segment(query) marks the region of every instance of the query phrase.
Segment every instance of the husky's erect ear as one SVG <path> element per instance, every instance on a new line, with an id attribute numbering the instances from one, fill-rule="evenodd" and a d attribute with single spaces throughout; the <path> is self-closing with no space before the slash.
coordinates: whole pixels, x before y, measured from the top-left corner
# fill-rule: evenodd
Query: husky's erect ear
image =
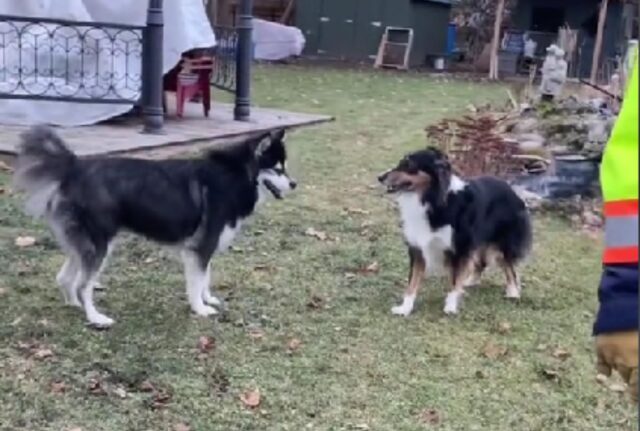
<path id="1" fill-rule="evenodd" d="M 270 134 L 263 134 L 263 135 L 252 138 L 240 143 L 228 145 L 213 149 L 208 152 L 208 158 L 213 161 L 223 163 L 229 167 L 244 169 L 248 166 L 250 167 L 257 166 L 258 151 L 261 146 L 265 145 L 265 141 L 270 142 Z"/>
<path id="2" fill-rule="evenodd" d="M 271 134 L 271 139 L 273 142 L 282 141 L 284 140 L 285 136 L 285 128 L 274 131 Z"/>
<path id="3" fill-rule="evenodd" d="M 258 143 L 258 147 L 257 145 L 255 152 L 256 153 L 256 157 L 260 157 L 262 155 L 268 150 L 271 145 L 272 140 L 271 139 L 271 134 L 270 134 L 263 136 Z"/>
<path id="4" fill-rule="evenodd" d="M 259 157 L 267 151 L 270 146 L 272 142 L 272 135 L 269 133 L 267 133 L 262 135 L 251 141 L 250 145 L 252 150 L 257 157 Z"/>

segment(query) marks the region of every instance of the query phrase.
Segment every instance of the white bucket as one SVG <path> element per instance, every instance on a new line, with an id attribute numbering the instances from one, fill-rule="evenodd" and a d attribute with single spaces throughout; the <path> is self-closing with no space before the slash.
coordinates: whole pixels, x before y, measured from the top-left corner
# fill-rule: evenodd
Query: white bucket
<path id="1" fill-rule="evenodd" d="M 444 58 L 440 57 L 436 57 L 434 61 L 434 69 L 437 71 L 443 71 L 444 69 L 445 61 L 444 63 Z"/>

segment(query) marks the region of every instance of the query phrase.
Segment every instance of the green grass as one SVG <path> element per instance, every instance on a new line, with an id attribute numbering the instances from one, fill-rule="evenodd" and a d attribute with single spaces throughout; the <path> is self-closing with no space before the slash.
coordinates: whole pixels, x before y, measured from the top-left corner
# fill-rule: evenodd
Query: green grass
<path id="1" fill-rule="evenodd" d="M 320 70 L 292 67 L 259 67 L 255 77 L 255 101 L 262 106 L 336 115 L 337 122 L 290 134 L 291 168 L 302 186 L 286 201 L 268 203 L 245 229 L 233 252 L 214 260 L 214 279 L 230 309 L 220 320 L 193 318 L 186 305 L 181 269 L 176 259 L 140 239 L 125 237 L 103 278 L 109 291 L 97 295 L 98 307 L 118 321 L 111 330 L 100 332 L 86 328 L 80 312 L 63 306 L 53 279 L 63 260 L 47 229 L 23 216 L 15 197 L 0 197 L 0 430 L 173 430 L 176 424 L 189 424 L 192 430 L 471 430 L 633 430 L 634 414 L 623 397 L 596 384 L 591 333 L 599 274 L 599 244 L 554 218 L 536 219 L 535 250 L 523 273 L 524 297 L 518 304 L 503 300 L 502 279 L 494 274 L 466 297 L 461 316 L 447 319 L 442 312 L 446 285 L 438 279 L 425 282 L 414 313 L 408 320 L 392 316 L 389 310 L 400 299 L 407 272 L 407 260 L 392 202 L 375 186 L 375 175 L 395 162 L 402 154 L 424 144 L 423 127 L 446 115 L 461 115 L 469 103 L 504 102 L 504 89 L 499 86 L 429 79 L 416 75 Z M 245 408 L 239 395 L 255 387 L 263 394 L 259 408 Z M 203 336 L 215 338 L 215 348 L 206 355 L 198 352 L 198 339 Z M 21 250 L 13 245 L 18 235 L 33 235 L 39 243 Z M 502 356 L 490 360 L 481 352 L 491 342 Z M 304 234 L 309 227 L 326 233 L 330 239 L 322 241 Z M 379 272 L 367 274 L 356 271 L 377 261 Z M 565 360 L 555 358 L 553 352 L 560 347 L 571 355 Z M 293 353 L 286 347 L 294 337 L 302 343 Z M 141 390 L 145 381 L 156 387 L 156 393 Z M 10 180 L 0 175 L 0 186 Z"/>

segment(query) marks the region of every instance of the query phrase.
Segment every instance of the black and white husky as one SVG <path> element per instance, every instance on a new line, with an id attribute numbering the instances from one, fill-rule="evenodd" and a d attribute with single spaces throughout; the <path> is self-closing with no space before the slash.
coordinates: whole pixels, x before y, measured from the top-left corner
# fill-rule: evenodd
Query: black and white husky
<path id="1" fill-rule="evenodd" d="M 270 195 L 280 199 L 297 185 L 286 172 L 286 155 L 283 131 L 265 134 L 237 145 L 216 149 L 197 159 L 155 161 L 130 158 L 77 157 L 53 130 L 44 126 L 38 126 L 23 134 L 16 163 L 15 182 L 17 188 L 26 193 L 26 205 L 28 214 L 45 219 L 67 258 L 56 278 L 67 304 L 84 308 L 88 322 L 95 327 L 109 327 L 115 322 L 94 307 L 93 292 L 116 235 L 122 231 L 130 231 L 159 243 L 179 248 L 184 268 L 188 301 L 193 312 L 201 316 L 213 315 L 221 301 L 210 291 L 210 260 L 213 255 L 228 248 L 245 219 L 253 213 L 257 204 Z"/>

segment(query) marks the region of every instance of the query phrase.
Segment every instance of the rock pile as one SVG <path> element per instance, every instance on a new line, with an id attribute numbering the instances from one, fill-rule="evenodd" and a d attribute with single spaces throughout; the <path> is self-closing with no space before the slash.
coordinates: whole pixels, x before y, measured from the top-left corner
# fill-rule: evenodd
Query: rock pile
<path id="1" fill-rule="evenodd" d="M 616 117 L 603 101 L 598 99 L 583 101 L 572 96 L 556 103 L 548 103 L 542 102 L 533 106 L 527 105 L 522 107 L 518 115 L 512 116 L 504 125 L 504 132 L 507 139 L 517 143 L 522 153 L 543 155 L 560 154 L 576 154 L 591 159 L 600 159 L 602 152 L 610 134 Z"/>

